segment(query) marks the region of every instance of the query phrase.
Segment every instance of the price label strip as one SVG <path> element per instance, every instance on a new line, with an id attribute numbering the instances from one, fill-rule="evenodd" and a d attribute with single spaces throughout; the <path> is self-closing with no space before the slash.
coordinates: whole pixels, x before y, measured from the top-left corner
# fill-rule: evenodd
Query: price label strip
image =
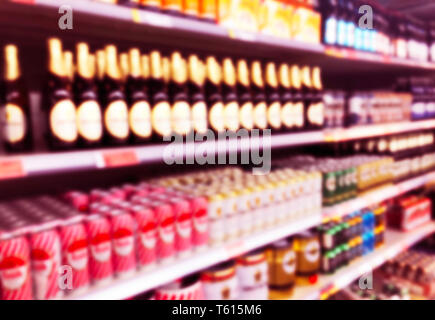
<path id="1" fill-rule="evenodd" d="M 108 151 L 97 153 L 96 164 L 98 168 L 113 168 L 117 167 L 130 166 L 139 164 L 139 160 L 135 151 L 136 150 L 124 150 L 120 151 Z"/>
<path id="2" fill-rule="evenodd" d="M 22 177 L 26 175 L 24 168 L 22 159 L 18 158 L 14 158 L 10 159 L 6 158 L 0 158 L 0 180 L 5 179 L 9 179 Z"/>

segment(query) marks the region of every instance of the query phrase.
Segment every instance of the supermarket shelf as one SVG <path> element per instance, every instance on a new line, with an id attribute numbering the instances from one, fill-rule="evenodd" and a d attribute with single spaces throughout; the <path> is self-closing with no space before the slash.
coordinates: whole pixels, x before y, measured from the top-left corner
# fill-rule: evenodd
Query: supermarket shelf
<path id="1" fill-rule="evenodd" d="M 435 120 L 425 120 L 413 122 L 385 124 L 381 125 L 360 126 L 355 128 L 280 134 L 269 136 L 254 135 L 231 140 L 219 141 L 189 142 L 181 145 L 176 143 L 142 146 L 135 146 L 90 150 L 4 156 L 0 156 L 0 180 L 17 178 L 44 174 L 91 169 L 98 169 L 154 163 L 162 163 L 171 164 L 182 155 L 187 159 L 193 159 L 207 151 L 207 154 L 233 154 L 237 152 L 244 152 L 259 148 L 280 148 L 321 143 L 345 141 L 355 139 L 394 134 L 418 130 L 435 128 Z"/>
<path id="2" fill-rule="evenodd" d="M 377 188 L 356 198 L 334 206 L 323 209 L 323 219 L 327 220 L 332 218 L 341 217 L 357 210 L 373 205 L 420 187 L 433 180 L 435 180 L 435 171 L 410 179 L 394 185 L 388 185 Z"/>
<path id="3" fill-rule="evenodd" d="M 69 5 L 73 10 L 75 23 L 78 27 L 61 36 L 85 36 L 98 38 L 126 40 L 143 42 L 149 41 L 166 45 L 170 42 L 176 45 L 195 47 L 202 49 L 210 49 L 217 52 L 230 52 L 261 57 L 270 57 L 275 56 L 281 58 L 287 53 L 311 63 L 315 57 L 317 63 L 330 73 L 334 71 L 348 73 L 388 70 L 435 70 L 435 63 L 423 63 L 354 50 L 326 47 L 321 44 L 312 44 L 260 34 L 230 29 L 211 23 L 139 9 L 83 0 L 63 0 L 60 4 L 59 0 L 10 0 L 9 3 L 0 4 L 0 9 L 4 6 L 4 20 L 13 23 L 24 19 L 16 19 L 16 15 L 32 14 L 33 20 L 38 20 L 39 24 L 31 24 L 37 21 L 26 21 L 27 26 L 20 26 L 26 34 L 42 29 L 48 34 L 53 34 L 53 27 L 59 16 L 59 5 Z M 14 21 L 10 18 L 13 12 Z M 28 29 L 35 26 L 33 30 Z"/>
<path id="4" fill-rule="evenodd" d="M 289 299 L 299 300 L 312 299 L 326 299 L 331 295 L 350 284 L 354 280 L 360 276 L 378 267 L 388 260 L 400 253 L 427 236 L 435 232 L 435 222 L 431 222 L 410 232 L 403 232 L 386 230 L 386 241 L 384 245 L 378 249 L 343 268 L 332 275 L 328 276 L 320 276 L 318 281 L 315 285 L 309 286 L 297 286 Z"/>
<path id="5" fill-rule="evenodd" d="M 178 260 L 171 264 L 161 265 L 154 269 L 139 273 L 129 279 L 124 279 L 116 280 L 108 286 L 94 289 L 87 293 L 76 297 L 66 297 L 77 299 L 125 299 L 150 289 L 203 269 L 218 263 L 232 258 L 296 233 L 319 225 L 322 221 L 321 217 L 314 216 L 304 221 L 295 222 L 287 225 L 272 228 L 220 247 L 212 247 L 201 253 L 196 253 L 190 257 Z M 430 180 L 435 178 L 435 171 L 416 178 L 411 179 L 396 185 L 385 187 L 380 193 L 380 190 L 373 191 L 362 198 L 351 200 L 339 205 L 333 210 L 323 210 L 322 215 L 323 218 L 328 217 L 347 214 L 375 203 L 395 196 L 423 185 Z M 409 241 L 415 238 L 411 237 L 414 233 L 409 233 Z M 435 223 L 431 228 L 435 231 Z"/>
<path id="6" fill-rule="evenodd" d="M 107 286 L 92 290 L 85 294 L 66 298 L 67 299 L 103 300 L 108 299 L 125 299 L 130 298 L 140 293 L 167 283 L 192 273 L 196 272 L 213 265 L 227 260 L 272 242 L 319 224 L 321 219 L 318 217 L 312 217 L 304 221 L 296 222 L 283 226 L 272 228 L 263 232 L 255 234 L 245 238 L 223 246 L 207 248 L 204 252 L 196 254 L 187 258 L 177 260 L 169 264 L 161 265 L 156 266 L 154 269 L 141 272 L 128 279 L 122 279 L 116 280 Z"/>

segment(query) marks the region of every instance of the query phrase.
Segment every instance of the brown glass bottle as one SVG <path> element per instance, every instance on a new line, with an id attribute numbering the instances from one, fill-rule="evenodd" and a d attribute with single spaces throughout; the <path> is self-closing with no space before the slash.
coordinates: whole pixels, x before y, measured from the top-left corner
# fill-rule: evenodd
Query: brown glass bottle
<path id="1" fill-rule="evenodd" d="M 151 104 L 151 119 L 153 135 L 152 139 L 156 142 L 162 142 L 164 137 L 168 137 L 172 134 L 171 125 L 171 109 L 167 92 L 167 87 L 166 80 L 168 71 L 163 72 L 163 68 L 168 69 L 164 65 L 161 55 L 159 51 L 152 51 L 150 54 L 150 67 L 149 90 L 149 96 Z"/>
<path id="2" fill-rule="evenodd" d="M 267 116 L 267 109 L 266 96 L 264 90 L 264 83 L 261 63 L 258 61 L 254 61 L 251 65 L 251 92 L 253 100 L 254 110 L 253 109 L 254 119 L 254 124 L 255 128 L 260 129 L 265 129 L 268 127 Z"/>
<path id="3" fill-rule="evenodd" d="M 103 107 L 104 140 L 106 144 L 113 145 L 117 145 L 126 144 L 129 138 L 128 110 L 122 82 L 122 77 L 118 62 L 117 50 L 114 45 L 108 45 L 105 49 L 105 71 L 101 95 L 101 104 Z"/>
<path id="4" fill-rule="evenodd" d="M 223 61 L 223 71 L 222 94 L 224 106 L 224 116 L 225 128 L 230 131 L 235 132 L 240 128 L 239 115 L 239 105 L 237 97 L 236 82 L 236 71 L 233 63 L 230 58 L 225 58 Z"/>
<path id="5" fill-rule="evenodd" d="M 149 76 L 149 61 L 146 55 L 141 57 L 139 49 L 133 47 L 128 54 L 128 71 L 126 79 L 126 95 L 129 108 L 129 125 L 131 133 L 130 135 L 131 143 L 140 144 L 148 142 L 151 138 L 152 133 L 151 120 L 151 107 L 149 102 L 149 98 L 145 81 Z M 148 64 L 143 68 L 142 63 Z"/>
<path id="6" fill-rule="evenodd" d="M 215 57 L 210 56 L 206 60 L 207 75 L 206 79 L 205 88 L 207 102 L 208 112 L 208 120 L 210 128 L 216 133 L 222 132 L 225 130 L 224 111 L 223 98 L 221 92 L 221 88 L 222 74 L 221 67 L 217 61 Z"/>
<path id="7" fill-rule="evenodd" d="M 293 113 L 292 111 L 293 119 L 293 130 L 298 131 L 303 130 L 305 123 L 305 119 L 304 104 L 302 92 L 302 85 L 300 69 L 297 65 L 292 65 L 290 69 L 290 81 L 292 88 Z"/>
<path id="8" fill-rule="evenodd" d="M 301 75 L 302 91 L 304 104 L 305 124 L 304 129 L 308 130 L 313 129 L 313 121 L 316 113 L 312 111 L 314 104 L 313 97 L 314 99 L 313 91 L 311 73 L 311 68 L 308 66 L 303 66 L 300 71 L 301 71 Z"/>
<path id="9" fill-rule="evenodd" d="M 237 61 L 237 94 L 240 108 L 239 111 L 239 115 L 240 127 L 249 131 L 253 129 L 254 125 L 253 108 L 252 97 L 250 87 L 249 68 L 246 60 L 242 59 Z"/>
<path id="10" fill-rule="evenodd" d="M 74 82 L 74 89 L 75 101 L 77 108 L 77 126 L 79 138 L 79 145 L 83 147 L 90 147 L 99 145 L 101 143 L 103 135 L 102 114 L 101 107 L 98 100 L 97 89 L 95 82 L 95 57 L 89 53 L 89 49 L 87 43 L 78 43 L 76 49 L 76 59 L 77 71 Z"/>
<path id="11" fill-rule="evenodd" d="M 281 105 L 281 120 L 284 131 L 291 131 L 294 127 L 294 118 L 293 112 L 294 112 L 292 96 L 290 78 L 290 69 L 287 63 L 282 63 L 279 67 L 278 75 L 279 89 Z"/>
<path id="12" fill-rule="evenodd" d="M 70 79 L 71 67 L 67 70 L 65 58 L 62 49 L 62 44 L 60 40 L 55 38 L 48 39 L 49 62 L 48 69 L 49 68 L 47 85 L 46 89 L 44 106 L 46 115 L 46 136 L 49 146 L 54 149 L 65 149 L 72 148 L 76 146 L 78 136 L 76 120 L 76 107 L 73 101 L 71 90 L 71 83 Z"/>
<path id="13" fill-rule="evenodd" d="M 10 44 L 5 46 L 4 55 L 4 73 L 2 93 L 3 100 L 0 103 L 2 107 L 3 123 L 3 142 L 7 151 L 12 152 L 24 151 L 32 148 L 31 125 L 30 109 L 27 91 L 21 76 L 20 67 L 18 56 L 18 48 L 14 45 Z"/>
<path id="14" fill-rule="evenodd" d="M 186 60 L 181 55 L 179 52 L 175 52 L 171 55 L 170 72 L 170 78 L 168 91 L 169 93 L 169 98 L 171 106 L 171 124 L 172 132 L 182 137 L 184 137 L 190 133 L 192 129 L 191 120 L 191 108 L 188 96 L 188 89 L 187 82 L 188 76 Z"/>
<path id="15" fill-rule="evenodd" d="M 205 98 L 204 93 L 204 86 L 206 74 L 205 64 L 195 55 L 190 55 L 188 61 L 188 72 L 189 76 L 188 85 L 188 90 L 191 108 L 191 116 L 192 128 L 195 133 L 201 134 L 205 134 L 208 128 L 207 111 L 207 107 Z"/>
<path id="16" fill-rule="evenodd" d="M 306 110 L 306 125 L 309 130 L 318 130 L 323 129 L 324 119 L 324 114 L 323 91 L 323 86 L 321 76 L 321 71 L 319 67 L 313 67 L 310 74 L 311 82 L 310 80 L 311 86 L 310 95 L 311 99 L 307 99 L 308 108 Z"/>
<path id="17" fill-rule="evenodd" d="M 281 98 L 280 100 L 278 81 L 276 66 L 274 62 L 269 62 L 266 64 L 265 77 L 265 83 L 267 107 L 267 112 L 268 126 L 275 132 L 280 132 L 282 124 L 281 117 Z"/>

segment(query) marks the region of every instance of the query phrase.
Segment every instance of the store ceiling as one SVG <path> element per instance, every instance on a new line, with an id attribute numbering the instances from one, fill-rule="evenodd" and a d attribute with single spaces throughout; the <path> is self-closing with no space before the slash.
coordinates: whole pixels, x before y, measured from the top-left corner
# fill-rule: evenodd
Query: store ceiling
<path id="1" fill-rule="evenodd" d="M 435 0 L 375 0 L 379 3 L 388 8 L 404 13 L 411 15 L 427 22 L 435 22 Z"/>

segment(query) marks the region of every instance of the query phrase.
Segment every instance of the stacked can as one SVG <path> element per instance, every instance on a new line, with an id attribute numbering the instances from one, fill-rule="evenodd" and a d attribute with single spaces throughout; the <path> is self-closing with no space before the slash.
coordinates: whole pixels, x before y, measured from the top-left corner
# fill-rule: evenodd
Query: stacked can
<path id="1" fill-rule="evenodd" d="M 256 176 L 237 168 L 230 168 L 211 170 L 180 176 L 175 176 L 157 180 L 152 182 L 167 187 L 171 190 L 208 199 L 209 209 L 209 223 L 210 229 L 209 236 L 211 245 L 218 245 L 270 227 L 320 214 L 321 208 L 321 176 L 319 172 L 314 170 L 307 171 L 287 169 L 278 169 L 266 176 Z"/>
<path id="2" fill-rule="evenodd" d="M 240 291 L 240 299 L 245 300 L 268 300 L 268 266 L 266 258 L 266 253 L 264 249 L 258 249 L 237 259 L 237 275 Z"/>

